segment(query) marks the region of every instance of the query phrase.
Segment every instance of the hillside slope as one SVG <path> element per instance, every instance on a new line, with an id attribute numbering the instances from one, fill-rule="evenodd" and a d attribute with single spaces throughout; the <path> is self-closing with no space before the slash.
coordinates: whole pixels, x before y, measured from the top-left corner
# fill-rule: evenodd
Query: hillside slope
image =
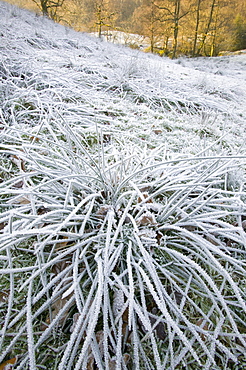
<path id="1" fill-rule="evenodd" d="M 166 143 L 170 151 L 197 153 L 204 145 L 204 137 L 207 146 L 223 136 L 221 151 L 236 151 L 244 142 L 245 137 L 246 93 L 246 55 L 194 60 L 184 59 L 174 61 L 102 42 L 85 34 L 80 34 L 52 22 L 11 6 L 6 3 L 1 3 L 1 90 L 1 105 L 7 120 L 10 111 L 16 113 L 16 120 L 21 124 L 31 120 L 30 124 L 37 129 L 48 110 L 54 116 L 58 115 L 69 122 L 79 122 L 89 131 L 95 130 L 95 123 L 105 128 L 117 136 L 118 132 L 127 141 L 143 139 L 147 145 L 159 145 Z M 19 101 L 20 107 L 15 107 Z"/>
<path id="2" fill-rule="evenodd" d="M 246 269 L 246 149 L 246 54 L 208 59 L 179 59 L 174 61 L 101 41 L 86 34 L 82 34 L 0 1 L 0 368 L 14 362 L 16 369 L 101 370 L 192 370 L 200 368 L 207 370 L 240 370 L 246 367 L 246 308 L 245 303 Z"/>

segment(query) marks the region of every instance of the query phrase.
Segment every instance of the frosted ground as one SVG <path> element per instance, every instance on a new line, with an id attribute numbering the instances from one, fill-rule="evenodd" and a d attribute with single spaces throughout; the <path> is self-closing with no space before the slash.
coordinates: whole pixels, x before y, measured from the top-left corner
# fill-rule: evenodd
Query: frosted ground
<path id="1" fill-rule="evenodd" d="M 14 113 L 17 121 L 25 126 L 29 122 L 28 131 L 37 132 L 47 114 L 84 127 L 88 136 L 95 134 L 96 126 L 108 133 L 112 133 L 115 141 L 118 137 L 125 145 L 136 144 L 145 147 L 154 147 L 166 145 L 167 151 L 188 154 L 197 154 L 207 146 L 217 142 L 212 150 L 217 151 L 219 147 L 221 153 L 243 153 L 245 140 L 246 90 L 246 55 L 222 57 L 210 59 L 179 59 L 175 61 L 113 45 L 74 31 L 28 13 L 1 3 L 1 104 L 3 119 Z M 23 110 L 17 107 L 18 101 Z"/>
<path id="2" fill-rule="evenodd" d="M 246 209 L 245 205 L 246 117 L 246 55 L 193 59 L 181 58 L 174 61 L 101 41 L 94 37 L 79 33 L 0 1 L 0 264 L 0 363 L 18 355 L 16 369 L 79 369 L 193 370 L 200 367 L 206 370 L 242 370 L 246 365 L 245 250 Z"/>

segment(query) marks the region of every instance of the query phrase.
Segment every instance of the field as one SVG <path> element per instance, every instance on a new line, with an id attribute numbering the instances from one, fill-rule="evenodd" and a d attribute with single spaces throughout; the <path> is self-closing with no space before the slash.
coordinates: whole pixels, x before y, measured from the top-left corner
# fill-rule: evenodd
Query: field
<path id="1" fill-rule="evenodd" d="M 231 369 L 242 370 L 246 368 L 246 307 L 245 303 L 246 289 L 246 185 L 246 54 L 209 58 L 171 60 L 109 43 L 65 27 L 0 1 L 0 274 L 0 364 L 15 362 L 14 369 L 86 369 L 195 370 L 200 367 L 207 370 Z"/>

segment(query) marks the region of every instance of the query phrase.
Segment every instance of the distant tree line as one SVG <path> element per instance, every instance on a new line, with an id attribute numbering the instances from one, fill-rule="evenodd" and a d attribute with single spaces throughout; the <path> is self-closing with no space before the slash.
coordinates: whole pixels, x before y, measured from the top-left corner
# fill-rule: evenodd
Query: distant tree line
<path id="1" fill-rule="evenodd" d="M 100 37 L 107 32 L 114 30 L 122 31 L 128 33 L 135 33 L 145 36 L 149 41 L 148 51 L 154 52 L 174 58 L 180 55 L 199 56 L 215 56 L 225 50 L 232 51 L 246 49 L 246 0 L 28 0 L 23 3 L 35 3 L 44 15 L 73 27 L 79 31 L 96 32 Z M 138 47 L 135 43 L 132 47 Z"/>

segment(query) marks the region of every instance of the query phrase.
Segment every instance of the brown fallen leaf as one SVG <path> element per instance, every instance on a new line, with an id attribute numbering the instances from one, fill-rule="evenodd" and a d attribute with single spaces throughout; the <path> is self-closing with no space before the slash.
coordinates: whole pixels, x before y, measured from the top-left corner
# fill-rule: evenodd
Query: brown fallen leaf
<path id="1" fill-rule="evenodd" d="M 0 365 L 0 370 L 9 370 L 13 368 L 13 366 L 17 361 L 17 357 L 15 357 L 6 361 L 1 364 Z"/>
<path id="2" fill-rule="evenodd" d="M 103 134 L 103 143 L 109 143 L 111 140 L 111 135 L 109 134 Z"/>
<path id="3" fill-rule="evenodd" d="M 0 225 L 0 230 L 1 230 L 5 229 L 4 228 L 7 224 L 7 222 L 1 222 Z M 1 234 L 1 231 L 0 232 Z"/>
<path id="4" fill-rule="evenodd" d="M 207 331 L 209 330 L 209 326 L 207 322 L 204 321 L 204 319 L 199 319 L 196 323 L 196 325 L 201 327 L 203 330 Z M 202 334 L 200 334 L 202 340 L 205 341 L 206 339 L 206 338 L 205 334 L 200 333 Z"/>
<path id="5" fill-rule="evenodd" d="M 63 237 L 60 239 L 59 238 L 59 242 L 56 243 L 55 251 L 61 250 L 62 249 L 66 247 L 68 243 L 67 239 L 69 239 L 65 236 Z"/>
<path id="6" fill-rule="evenodd" d="M 79 318 L 79 313 L 76 313 L 73 315 L 72 324 L 70 328 L 70 332 L 72 333 L 74 331 L 75 327 L 76 324 Z"/>
<path id="7" fill-rule="evenodd" d="M 0 294 L 0 307 L 1 305 L 2 304 L 6 304 L 8 300 L 9 295 L 9 291 L 1 291 Z"/>
<path id="8" fill-rule="evenodd" d="M 106 205 L 102 206 L 97 210 L 96 215 L 98 218 L 103 219 L 105 218 L 110 208 L 110 206 L 109 205 Z"/>
<path id="9" fill-rule="evenodd" d="M 54 264 L 51 269 L 52 274 L 57 275 L 62 271 L 69 265 L 67 264 L 71 264 L 71 261 L 67 260 L 64 260 L 60 261 Z"/>
<path id="10" fill-rule="evenodd" d="M 137 201 L 139 202 L 137 203 L 140 203 L 144 200 L 148 198 L 149 196 L 148 192 L 144 192 L 140 195 L 142 196 L 139 196 Z M 153 201 L 154 200 L 150 199 L 145 203 L 153 203 Z"/>
<path id="11" fill-rule="evenodd" d="M 146 212 L 139 217 L 136 221 L 137 225 L 142 226 L 153 225 L 157 225 L 157 224 L 154 214 L 152 214 L 152 213 L 148 211 Z"/>
<path id="12" fill-rule="evenodd" d="M 25 167 L 24 160 L 20 158 L 16 155 L 11 155 L 11 159 L 14 164 L 19 168 L 19 170 L 25 171 Z"/>
<path id="13" fill-rule="evenodd" d="M 162 240 L 163 236 L 162 232 L 158 231 L 156 233 L 156 237 L 158 245 L 160 245 Z"/>
<path id="14" fill-rule="evenodd" d="M 10 201 L 10 204 L 28 204 L 30 203 L 30 199 L 29 201 L 28 197 L 24 196 L 19 196 L 18 198 L 14 198 L 14 199 Z"/>
<path id="15" fill-rule="evenodd" d="M 44 208 L 46 207 L 42 206 L 37 209 L 37 213 L 38 215 L 42 215 L 51 211 L 49 208 Z"/>
<path id="16" fill-rule="evenodd" d="M 104 350 L 103 346 L 103 342 L 104 332 L 101 330 L 96 333 L 96 338 L 98 345 L 100 353 L 103 357 Z M 90 353 L 88 359 L 87 366 L 87 370 L 94 370 L 95 368 L 95 359 L 91 350 L 90 348 Z M 109 370 L 115 370 L 117 369 L 116 364 L 117 364 L 115 356 L 111 358 L 109 358 L 108 362 L 108 366 Z M 123 360 L 125 364 L 126 366 L 130 360 L 131 356 L 127 353 L 126 352 L 123 356 Z"/>
<path id="17" fill-rule="evenodd" d="M 96 333 L 96 340 L 98 344 L 98 346 L 101 356 L 103 356 L 104 349 L 103 346 L 103 342 L 104 334 L 103 330 L 101 330 Z M 91 349 L 90 347 L 89 352 L 90 350 L 88 357 L 87 366 L 87 370 L 94 370 L 95 359 Z"/>
<path id="18" fill-rule="evenodd" d="M 38 137 L 34 136 L 30 136 L 30 140 L 34 142 L 35 140 L 35 142 L 39 142 L 40 140 Z"/>
<path id="19" fill-rule="evenodd" d="M 111 359 L 109 359 L 109 363 L 108 364 L 109 370 L 116 370 L 118 369 L 116 360 L 114 357 Z M 127 353 L 123 355 L 123 360 L 125 364 L 126 366 L 130 360 L 130 358 L 131 358 L 129 354 L 127 354 Z"/>
<path id="20" fill-rule="evenodd" d="M 40 326 L 40 330 L 42 331 L 46 330 L 46 329 L 64 306 L 70 298 L 73 293 L 68 293 L 65 297 L 61 296 L 52 303 L 51 308 L 51 314 L 52 315 L 48 314 L 44 322 L 42 322 Z M 57 275 L 62 271 L 69 265 L 67 264 L 71 264 L 71 261 L 67 260 L 66 261 L 62 261 L 58 262 L 52 266 L 51 270 L 52 274 Z M 60 319 L 59 324 L 61 326 L 62 326 L 66 323 L 67 317 L 68 319 L 70 309 L 68 309 L 63 315 Z M 66 274 L 66 277 L 71 276 L 72 272 L 71 271 Z M 59 283 L 60 281 L 56 282 Z"/>
<path id="21" fill-rule="evenodd" d="M 51 315 L 47 315 L 47 316 L 44 323 L 43 321 L 40 326 L 40 330 L 43 331 L 47 330 L 46 329 L 57 315 L 62 309 L 65 305 L 71 296 L 71 294 L 67 296 L 69 297 L 64 298 L 60 298 L 58 299 L 52 304 L 51 309 Z M 59 326 L 61 326 L 62 327 L 66 321 L 69 315 L 69 310 L 71 309 L 67 309 L 62 316 L 59 321 Z"/>
<path id="22" fill-rule="evenodd" d="M 25 181 L 21 180 L 19 181 L 15 183 L 14 183 L 13 187 L 16 188 L 22 188 L 24 184 L 24 182 Z"/>

